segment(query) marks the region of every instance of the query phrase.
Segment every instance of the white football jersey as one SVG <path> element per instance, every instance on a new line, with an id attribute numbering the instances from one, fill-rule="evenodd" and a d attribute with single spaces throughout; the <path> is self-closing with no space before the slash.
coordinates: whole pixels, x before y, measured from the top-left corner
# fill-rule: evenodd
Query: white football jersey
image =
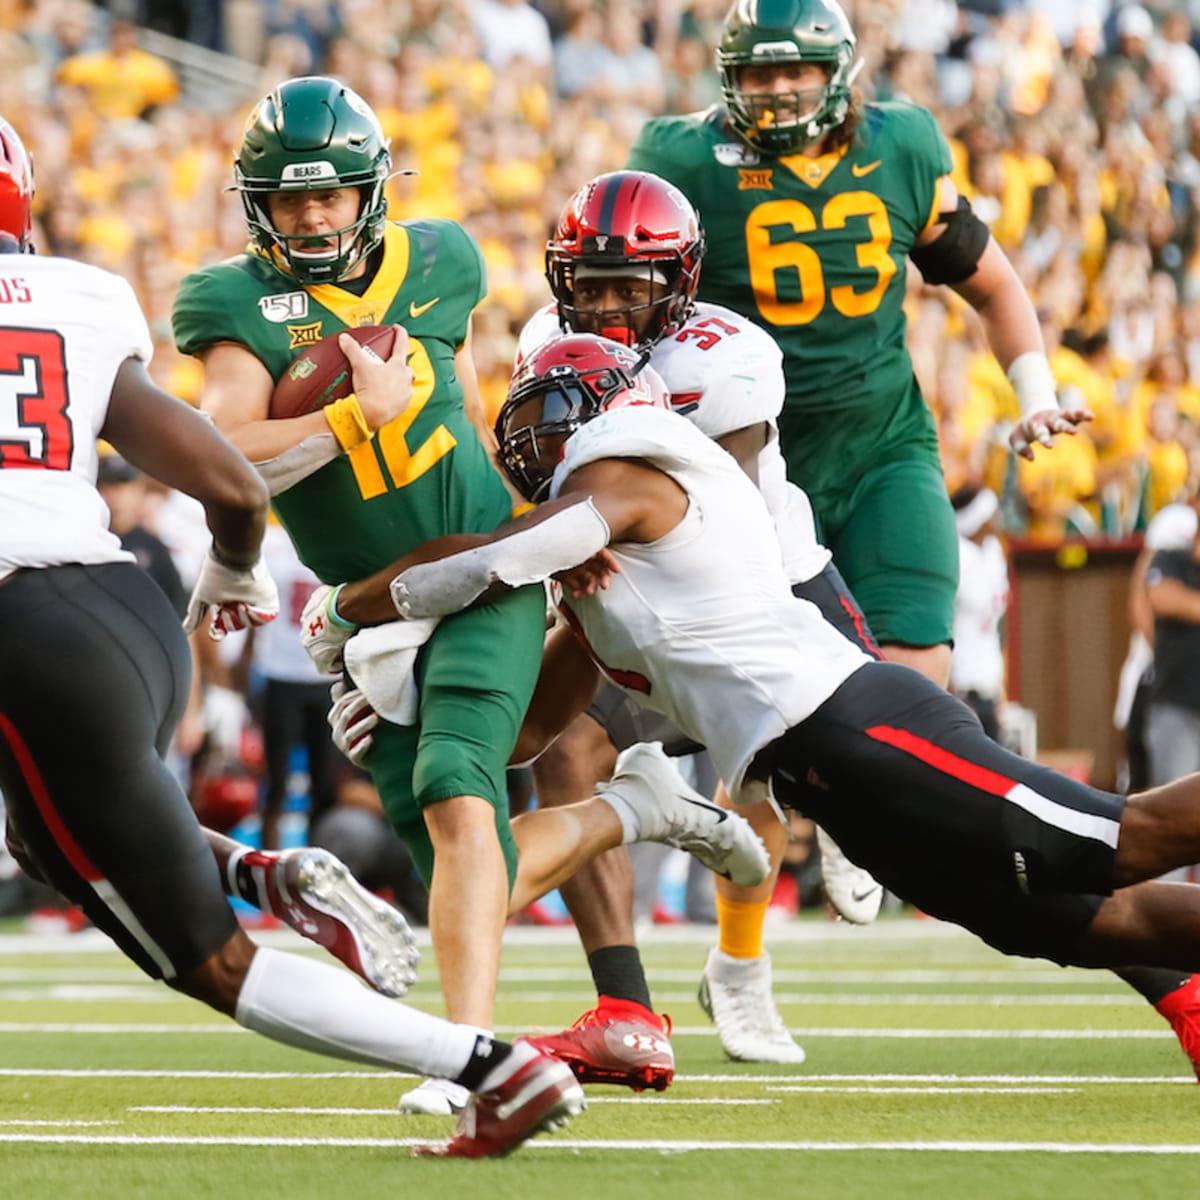
<path id="1" fill-rule="evenodd" d="M 116 371 L 128 357 L 149 362 L 153 348 L 147 322 L 127 281 L 93 266 L 59 258 L 0 254 L 0 578 L 18 568 L 133 560 L 109 529 L 109 513 L 95 486 L 98 459 L 96 441 L 105 420 Z"/>
<path id="2" fill-rule="evenodd" d="M 788 481 L 776 423 L 786 394 L 781 352 L 775 340 L 756 324 L 722 306 L 699 302 L 687 322 L 675 333 L 660 340 L 651 351 L 650 363 L 667 385 L 674 410 L 685 417 L 713 440 L 759 422 L 768 422 L 770 435 L 758 458 L 758 484 L 776 526 L 789 582 L 806 582 L 822 572 L 832 554 L 817 540 L 812 509 L 806 493 Z M 548 305 L 536 312 L 523 329 L 518 344 L 516 364 L 560 330 L 556 306 Z"/>
<path id="3" fill-rule="evenodd" d="M 872 659 L 825 620 L 815 605 L 792 596 L 773 525 L 762 497 L 731 456 L 677 415 L 650 407 L 633 407 L 602 414 L 571 435 L 554 476 L 551 495 L 557 495 L 565 479 L 584 464 L 601 459 L 630 457 L 648 461 L 673 478 L 689 495 L 689 512 L 672 532 L 652 544 L 614 543 L 610 548 L 621 566 L 606 591 L 562 603 L 565 617 L 586 641 L 597 664 L 641 705 L 666 715 L 689 736 L 706 746 L 736 802 L 746 769 L 758 751 L 812 714 L 849 676 Z"/>

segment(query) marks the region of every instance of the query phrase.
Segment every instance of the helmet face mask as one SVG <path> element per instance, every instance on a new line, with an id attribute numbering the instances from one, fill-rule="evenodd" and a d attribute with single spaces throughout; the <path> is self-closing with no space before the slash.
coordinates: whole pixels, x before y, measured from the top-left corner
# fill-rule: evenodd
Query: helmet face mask
<path id="1" fill-rule="evenodd" d="M 566 204 L 546 253 L 546 275 L 557 304 L 559 320 L 564 332 L 594 332 L 629 346 L 649 347 L 683 325 L 693 308 L 705 239 L 695 209 L 676 187 L 648 172 L 622 171 L 599 176 L 577 192 Z M 615 308 L 583 307 L 576 302 L 576 283 L 584 278 L 644 280 L 650 285 L 644 296 Z"/>
<path id="2" fill-rule="evenodd" d="M 516 372 L 495 426 L 501 464 L 519 493 L 535 504 L 545 498 L 567 439 L 580 427 L 602 413 L 619 407 L 646 406 L 670 408 L 666 388 L 659 376 L 647 366 L 648 355 L 593 334 L 570 334 L 556 337 L 539 347 Z"/>
<path id="3" fill-rule="evenodd" d="M 0 251 L 33 252 L 32 237 L 32 208 L 34 193 L 34 183 L 32 161 L 18 135 L 7 121 L 0 117 Z"/>
<path id="4" fill-rule="evenodd" d="M 722 94 L 733 130 L 752 148 L 773 156 L 797 153 L 816 143 L 846 120 L 850 108 L 851 86 L 862 62 L 855 58 L 855 34 L 836 0 L 738 0 L 728 14 L 716 58 L 721 78 Z M 794 63 L 816 64 L 826 71 L 825 85 L 778 92 L 748 91 L 742 87 L 742 72 L 749 67 L 776 67 Z"/>
<path id="5" fill-rule="evenodd" d="M 240 193 L 252 241 L 275 262 L 308 286 L 335 282 L 346 277 L 381 242 L 386 228 L 387 204 L 384 189 L 392 169 L 388 142 L 373 111 L 354 91 L 332 78 L 316 76 L 287 80 L 261 101 L 251 116 L 235 161 L 235 186 Z M 352 188 L 360 195 L 356 218 L 345 226 L 320 234 L 280 234 L 271 216 L 269 198 L 273 194 L 320 191 Z"/>

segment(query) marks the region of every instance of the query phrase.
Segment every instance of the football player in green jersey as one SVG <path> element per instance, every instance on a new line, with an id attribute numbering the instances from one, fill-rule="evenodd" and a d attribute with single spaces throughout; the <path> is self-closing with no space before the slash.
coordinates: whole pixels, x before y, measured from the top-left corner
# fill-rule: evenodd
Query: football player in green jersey
<path id="1" fill-rule="evenodd" d="M 1022 416 L 1009 437 L 1014 450 L 1026 457 L 1093 416 L 1086 408 L 1060 409 L 1033 305 L 1010 263 L 949 178 L 953 162 L 931 113 L 910 103 L 858 103 L 851 90 L 858 69 L 853 29 L 836 0 L 737 0 L 728 13 L 717 53 L 724 103 L 700 114 L 652 119 L 643 127 L 626 165 L 667 177 L 697 206 L 706 225 L 709 246 L 698 296 L 744 314 L 771 331 L 783 350 L 788 397 L 778 426 L 790 476 L 810 496 L 823 540 L 866 615 L 886 657 L 916 668 L 943 686 L 947 683 L 957 563 L 955 526 L 939 463 L 935 425 L 912 373 L 903 307 L 908 258 L 928 283 L 949 285 L 975 308 L 1015 391 Z M 719 948 L 736 958 L 761 945 L 767 897 L 718 879 Z M 1156 1006 L 1182 993 L 1177 973 L 1135 968 L 1119 974 Z"/>
<path id="2" fill-rule="evenodd" d="M 194 272 L 183 281 L 173 312 L 176 343 L 204 363 L 203 407 L 268 480 L 273 505 L 303 560 L 327 584 L 362 577 L 438 534 L 488 532 L 512 516 L 513 499 L 491 461 L 469 348 L 470 315 L 486 291 L 483 259 L 473 239 L 458 224 L 440 219 L 388 223 L 384 187 L 391 170 L 390 152 L 375 114 L 353 91 L 332 78 L 303 77 L 280 84 L 253 111 L 236 158 L 235 175 L 253 241 L 244 254 Z M 502 932 L 510 905 L 524 905 L 571 874 L 585 857 L 637 836 L 677 837 L 656 817 L 625 823 L 610 795 L 563 820 L 559 811 L 527 814 L 515 835 L 507 814 L 506 766 L 538 674 L 545 624 L 544 592 L 539 584 L 437 625 L 415 660 L 419 699 L 415 723 L 381 720 L 367 762 L 391 823 L 403 837 L 430 889 L 430 928 L 449 1014 L 461 1022 L 490 1029 Z M 269 419 L 271 393 L 298 349 L 334 332 L 372 323 L 402 325 L 390 360 L 383 362 L 345 336 L 340 341 L 353 369 L 356 393 L 305 417 Z M 635 766 L 622 786 L 654 803 Z M 338 624 L 331 606 L 305 620 Z"/>

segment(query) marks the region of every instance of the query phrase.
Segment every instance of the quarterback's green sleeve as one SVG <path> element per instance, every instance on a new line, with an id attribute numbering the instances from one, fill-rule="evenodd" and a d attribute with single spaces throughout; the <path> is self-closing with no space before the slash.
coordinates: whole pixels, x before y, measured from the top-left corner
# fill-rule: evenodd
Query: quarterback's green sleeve
<path id="1" fill-rule="evenodd" d="M 172 312 L 172 323 L 175 342 L 180 352 L 189 355 L 198 355 L 217 343 L 231 341 L 244 343 L 244 336 L 239 335 L 233 325 L 227 291 L 221 288 L 209 269 L 205 268 L 190 274 L 184 278 L 177 293 Z"/>

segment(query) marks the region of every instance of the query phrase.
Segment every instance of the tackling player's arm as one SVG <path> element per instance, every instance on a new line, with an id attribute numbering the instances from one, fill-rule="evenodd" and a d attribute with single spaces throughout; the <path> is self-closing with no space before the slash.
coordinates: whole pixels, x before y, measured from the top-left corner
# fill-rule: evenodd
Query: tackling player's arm
<path id="1" fill-rule="evenodd" d="M 948 176 L 939 181 L 938 220 L 918 237 L 911 256 L 928 283 L 949 285 L 977 311 L 984 325 L 990 347 L 1007 374 L 1017 396 L 1022 416 L 1009 440 L 1015 451 L 1032 460 L 1032 442 L 1051 447 L 1055 433 L 1074 434 L 1076 426 L 1094 417 L 1086 407 L 1060 409 L 1055 381 L 1049 366 L 1035 308 L 1013 266 Z"/>
<path id="2" fill-rule="evenodd" d="M 565 481 L 559 497 L 489 534 L 435 540 L 365 580 L 342 585 L 333 601 L 338 619 L 350 626 L 377 624 L 400 617 L 410 618 L 447 615 L 500 591 L 537 582 L 579 565 L 610 544 L 626 541 L 648 543 L 667 535 L 687 513 L 687 493 L 666 474 L 638 460 L 608 459 L 585 464 Z"/>

